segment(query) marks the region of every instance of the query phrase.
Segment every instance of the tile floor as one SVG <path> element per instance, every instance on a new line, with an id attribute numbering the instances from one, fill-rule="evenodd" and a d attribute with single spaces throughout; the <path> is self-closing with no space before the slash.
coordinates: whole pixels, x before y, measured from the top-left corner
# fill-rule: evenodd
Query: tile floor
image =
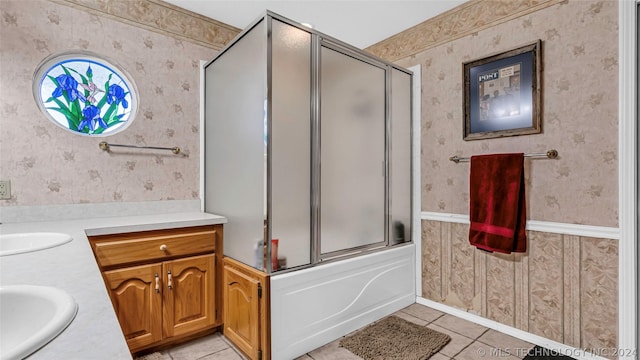
<path id="1" fill-rule="evenodd" d="M 415 323 L 449 335 L 452 340 L 436 354 L 429 360 L 490 360 L 494 359 L 507 360 L 516 360 L 524 358 L 528 351 L 535 345 L 516 338 L 419 304 L 413 304 L 393 314 L 394 315 Z M 207 337 L 190 342 L 162 352 L 164 360 L 241 360 L 246 359 L 221 335 L 217 333 Z M 296 360 L 357 360 L 362 359 L 342 347 L 339 347 L 339 339 L 297 358 Z"/>

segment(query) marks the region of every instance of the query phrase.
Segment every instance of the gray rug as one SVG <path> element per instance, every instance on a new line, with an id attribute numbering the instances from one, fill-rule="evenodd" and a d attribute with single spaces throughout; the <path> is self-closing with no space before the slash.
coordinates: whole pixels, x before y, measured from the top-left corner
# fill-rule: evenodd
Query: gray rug
<path id="1" fill-rule="evenodd" d="M 394 316 L 390 316 L 379 321 L 342 339 L 339 345 L 366 360 L 424 360 L 429 358 L 447 344 L 451 340 L 449 336 L 423 326 L 418 325 Z"/>

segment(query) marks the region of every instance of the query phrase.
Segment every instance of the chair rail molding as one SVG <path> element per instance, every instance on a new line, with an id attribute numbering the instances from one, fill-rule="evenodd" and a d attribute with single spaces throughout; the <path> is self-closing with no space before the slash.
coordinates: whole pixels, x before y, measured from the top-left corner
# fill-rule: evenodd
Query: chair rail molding
<path id="1" fill-rule="evenodd" d="M 549 222 L 543 221 L 527 220 L 526 230 L 532 231 L 570 235 L 578 235 L 576 236 L 620 240 L 620 228 L 576 224 Z M 465 224 L 470 224 L 469 216 L 465 214 L 456 214 L 433 212 L 421 212 L 421 220 L 427 220 Z"/>

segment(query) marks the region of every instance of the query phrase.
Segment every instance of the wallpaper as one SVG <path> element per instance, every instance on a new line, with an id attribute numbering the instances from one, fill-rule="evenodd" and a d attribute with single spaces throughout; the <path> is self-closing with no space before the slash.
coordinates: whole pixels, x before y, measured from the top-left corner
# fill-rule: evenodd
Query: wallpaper
<path id="1" fill-rule="evenodd" d="M 422 74 L 421 163 L 422 211 L 459 214 L 469 214 L 469 163 L 455 164 L 447 159 L 451 156 L 514 152 L 539 153 L 555 148 L 560 153 L 557 159 L 525 159 L 527 218 L 531 220 L 613 227 L 618 227 L 618 123 L 618 3 L 613 1 L 571 0 L 558 2 L 527 1 L 473 0 L 438 18 L 428 21 L 369 48 L 406 68 L 420 64 Z M 593 238 L 528 231 L 528 253 L 507 255 L 481 252 L 468 244 L 468 225 L 424 220 L 422 224 L 422 296 L 552 340 L 582 349 L 611 349 L 617 347 L 618 293 L 618 240 Z M 513 49 L 538 39 L 542 40 L 542 134 L 469 141 L 463 141 L 463 63 Z"/>
<path id="2" fill-rule="evenodd" d="M 469 163 L 455 164 L 447 159 L 453 155 L 465 156 L 506 152 L 543 153 L 550 149 L 558 149 L 559 156 L 557 160 L 527 159 L 525 165 L 528 219 L 544 221 L 618 227 L 617 150 L 618 129 L 617 124 L 618 53 L 617 48 L 617 1 L 565 1 L 424 51 L 397 61 L 399 65 L 407 67 L 422 64 L 422 211 L 467 214 L 469 204 Z M 468 141 L 463 141 L 462 63 L 512 49 L 538 39 L 542 39 L 542 133 L 504 138 Z"/>
<path id="3" fill-rule="evenodd" d="M 562 343 L 581 349 L 615 349 L 617 345 L 617 327 L 618 241 L 529 231 L 528 236 L 529 252 L 509 255 L 485 252 L 476 249 L 468 244 L 468 225 L 422 220 L 422 252 L 423 256 L 422 275 L 423 297 L 468 311 L 498 322 Z"/>
<path id="4" fill-rule="evenodd" d="M 43 0 L 27 1 L 3 0 L 0 10 L 0 26 L 2 49 L 0 56 L 0 125 L 0 178 L 11 181 L 12 199 L 0 201 L 0 206 L 152 201 L 157 200 L 187 200 L 199 198 L 199 166 L 200 60 L 209 60 L 217 54 L 216 50 L 70 7 Z M 138 116 L 126 130 L 118 134 L 102 138 L 90 138 L 69 133 L 50 122 L 38 109 L 32 94 L 33 75 L 39 63 L 50 54 L 69 50 L 87 50 L 101 55 L 125 69 L 136 83 L 139 94 Z M 183 153 L 175 156 L 170 152 L 115 148 L 110 153 L 99 150 L 98 143 L 105 140 L 111 143 L 168 147 L 179 146 Z"/>

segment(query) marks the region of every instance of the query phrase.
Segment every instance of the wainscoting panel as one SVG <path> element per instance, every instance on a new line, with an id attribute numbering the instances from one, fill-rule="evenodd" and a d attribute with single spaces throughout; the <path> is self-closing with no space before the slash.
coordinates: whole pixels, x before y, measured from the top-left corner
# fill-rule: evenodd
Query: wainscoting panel
<path id="1" fill-rule="evenodd" d="M 564 306 L 563 323 L 563 343 L 575 347 L 580 347 L 580 308 L 579 304 L 580 298 L 580 263 L 573 260 L 580 258 L 580 236 L 564 235 L 563 248 L 563 281 L 563 293 L 564 297 L 563 302 Z"/>
<path id="2" fill-rule="evenodd" d="M 497 254 L 486 254 L 486 278 L 487 288 L 486 295 L 487 311 L 485 316 L 490 319 L 510 326 L 515 326 L 515 311 L 516 305 L 515 298 L 515 255 Z M 467 244 L 473 251 L 477 251 L 472 247 Z"/>
<path id="3" fill-rule="evenodd" d="M 597 349 L 605 347 L 616 348 L 618 309 L 618 243 L 604 239 L 584 238 L 580 240 L 580 310 L 580 321 L 581 325 L 580 329 L 581 347 L 588 349 Z"/>
<path id="4" fill-rule="evenodd" d="M 557 234 L 548 234 L 536 232 L 529 232 L 529 247 L 528 256 L 523 256 L 529 264 L 529 270 L 528 274 L 529 284 L 528 294 L 530 302 L 529 307 L 529 331 L 555 341 L 563 342 L 563 296 L 564 288 L 563 284 L 564 278 L 563 265 L 565 260 L 572 262 L 570 258 L 563 259 L 563 235 Z"/>
<path id="5" fill-rule="evenodd" d="M 466 226 L 459 224 L 451 226 L 449 243 L 450 253 L 450 265 L 444 275 L 450 282 L 449 286 L 450 292 L 448 292 L 446 297 L 452 303 L 458 303 L 468 307 L 471 306 L 474 295 L 474 252 L 464 241 Z"/>
<path id="6" fill-rule="evenodd" d="M 533 231 L 528 231 L 528 252 L 520 254 L 502 254 L 480 251 L 468 243 L 468 224 L 430 220 L 422 220 L 422 297 L 467 311 L 494 321 L 573 347 L 585 349 L 617 348 L 617 332 L 618 240 L 597 238 Z"/>

